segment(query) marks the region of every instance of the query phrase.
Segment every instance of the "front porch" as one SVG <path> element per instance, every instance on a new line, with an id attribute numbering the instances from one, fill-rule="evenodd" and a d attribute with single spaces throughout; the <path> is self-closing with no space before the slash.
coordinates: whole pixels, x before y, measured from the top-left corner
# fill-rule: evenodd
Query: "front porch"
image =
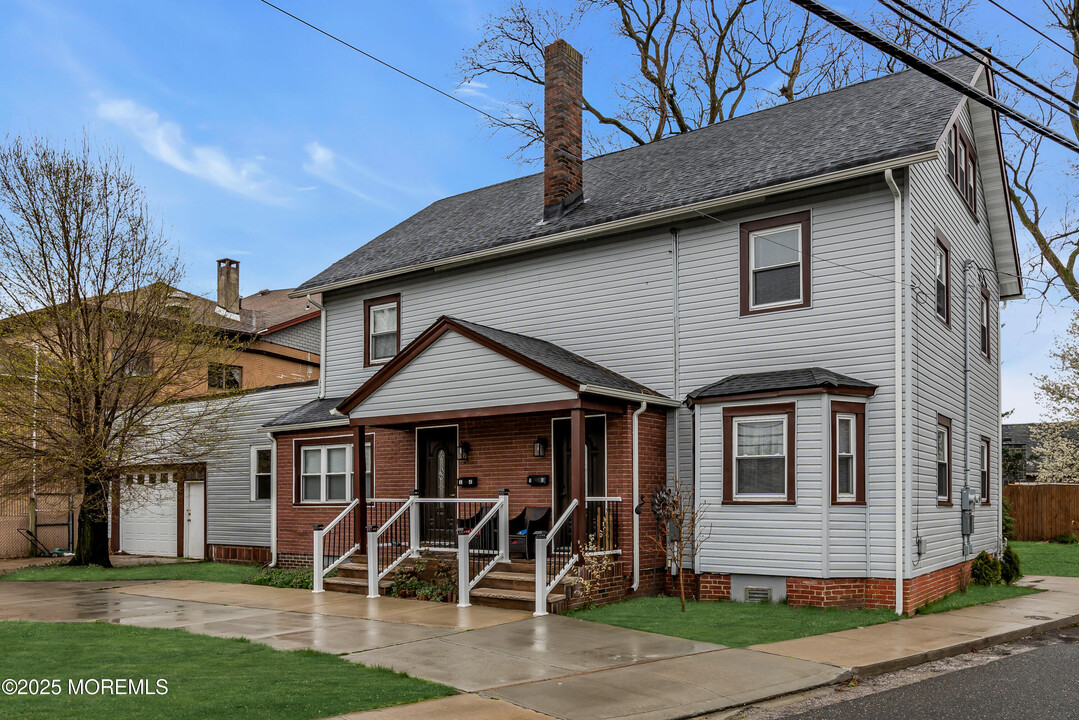
<path id="1" fill-rule="evenodd" d="M 336 567 L 341 577 L 325 582 L 325 589 L 361 590 L 375 598 L 400 568 L 422 556 L 450 558 L 456 563 L 458 605 L 467 606 L 473 601 L 532 606 L 537 614 L 574 602 L 567 578 L 591 557 L 607 555 L 615 565 L 603 582 L 603 601 L 635 592 L 651 593 L 665 570 L 661 553 L 645 550 L 642 539 L 655 533 L 652 513 L 634 514 L 634 505 L 666 481 L 666 411 L 678 403 L 547 342 L 442 317 L 349 397 L 331 404 L 349 424 L 329 433 L 277 434 L 279 473 L 284 457 L 296 486 L 284 489 L 294 510 L 282 525 L 302 530 L 291 518 L 323 501 L 321 519 L 307 541 L 319 591 L 323 575 Z M 326 516 L 328 498 L 349 501 L 331 516 Z M 279 552 L 299 551 L 279 534 Z M 338 443 L 336 451 L 318 447 L 318 443 Z M 352 478 L 346 498 L 344 478 Z"/>

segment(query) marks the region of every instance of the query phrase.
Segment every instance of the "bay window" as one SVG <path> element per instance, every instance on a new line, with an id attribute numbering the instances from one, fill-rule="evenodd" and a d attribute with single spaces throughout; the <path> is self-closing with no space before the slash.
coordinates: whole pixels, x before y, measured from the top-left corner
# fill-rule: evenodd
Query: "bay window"
<path id="1" fill-rule="evenodd" d="M 865 419 L 866 407 L 864 403 L 831 401 L 832 493 L 832 504 L 865 504 L 866 472 L 865 462 L 866 454 L 866 428 Z"/>
<path id="2" fill-rule="evenodd" d="M 794 504 L 795 500 L 794 403 L 769 405 L 730 407 L 724 409 L 724 503 Z"/>

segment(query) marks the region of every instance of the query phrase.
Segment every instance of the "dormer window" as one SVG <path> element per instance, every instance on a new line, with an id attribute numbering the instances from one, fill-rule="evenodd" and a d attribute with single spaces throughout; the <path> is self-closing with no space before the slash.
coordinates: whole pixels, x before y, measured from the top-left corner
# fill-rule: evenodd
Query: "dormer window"
<path id="1" fill-rule="evenodd" d="M 972 214 L 976 213 L 977 183 L 977 172 L 976 155 L 973 143 L 958 123 L 950 128 L 947 135 L 947 151 L 948 173 L 954 185 Z"/>
<path id="2" fill-rule="evenodd" d="M 365 300 L 365 365 L 369 366 L 382 364 L 393 358 L 400 349 L 400 295 L 394 295 Z"/>

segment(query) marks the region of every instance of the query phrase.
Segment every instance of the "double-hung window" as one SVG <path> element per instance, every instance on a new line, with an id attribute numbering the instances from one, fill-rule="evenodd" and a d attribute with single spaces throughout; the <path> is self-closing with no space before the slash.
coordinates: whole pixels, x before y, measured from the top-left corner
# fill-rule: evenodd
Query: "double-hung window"
<path id="1" fill-rule="evenodd" d="M 741 224 L 741 315 L 808 306 L 810 302 L 810 216 L 808 212 L 789 215 Z"/>
<path id="2" fill-rule="evenodd" d="M 208 387 L 212 389 L 236 390 L 242 388 L 242 367 L 218 363 L 210 363 L 208 369 Z"/>
<path id="3" fill-rule="evenodd" d="M 977 166 L 976 155 L 973 143 L 958 123 L 949 128 L 947 139 L 947 170 L 950 178 L 971 213 L 975 213 L 977 208 Z"/>
<path id="4" fill-rule="evenodd" d="M 983 437 L 980 446 L 981 451 L 980 460 L 981 502 L 988 505 L 990 501 L 990 458 L 991 446 L 989 438 Z"/>
<path id="5" fill-rule="evenodd" d="M 842 414 L 836 417 L 836 461 L 837 467 L 836 490 L 838 499 L 850 501 L 855 498 L 855 475 L 856 471 L 855 436 L 856 417 L 852 415 Z"/>
<path id="6" fill-rule="evenodd" d="M 252 446 L 251 451 L 251 501 L 271 499 L 271 493 L 273 477 L 273 452 L 272 447 L 267 447 Z"/>
<path id="7" fill-rule="evenodd" d="M 938 422 L 936 434 L 936 460 L 937 494 L 938 504 L 951 504 L 951 423 L 949 419 L 943 416 L 938 416 Z"/>
<path id="8" fill-rule="evenodd" d="M 387 362 L 397 354 L 400 348 L 400 296 L 395 295 L 365 301 L 365 359 L 367 365 L 375 365 Z"/>
<path id="9" fill-rule="evenodd" d="M 865 502 L 866 471 L 865 466 L 865 421 L 866 407 L 864 403 L 833 400 L 831 404 L 832 434 L 832 503 L 837 504 L 861 504 Z"/>
<path id="10" fill-rule="evenodd" d="M 352 499 L 352 453 L 349 445 L 327 445 L 323 446 L 301 446 L 300 496 L 301 502 L 317 502 L 334 503 L 347 502 Z"/>
<path id="11" fill-rule="evenodd" d="M 795 403 L 781 403 L 764 405 L 726 407 L 723 411 L 723 443 L 724 465 L 723 503 L 795 504 L 795 442 L 794 433 Z"/>
<path id="12" fill-rule="evenodd" d="M 950 323 L 949 293 L 950 263 L 950 244 L 938 231 L 937 236 L 935 263 L 935 282 L 936 314 L 946 325 Z"/>

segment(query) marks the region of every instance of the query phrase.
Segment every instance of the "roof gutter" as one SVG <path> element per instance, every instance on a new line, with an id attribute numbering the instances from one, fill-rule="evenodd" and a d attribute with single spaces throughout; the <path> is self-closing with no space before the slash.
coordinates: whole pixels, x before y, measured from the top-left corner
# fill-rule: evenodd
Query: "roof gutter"
<path id="1" fill-rule="evenodd" d="M 648 403 L 665 407 L 680 407 L 682 402 L 657 395 L 653 395 L 621 390 L 594 385 L 582 384 L 577 391 L 581 394 L 589 394 L 642 403 Z"/>
<path id="2" fill-rule="evenodd" d="M 342 416 L 337 420 L 274 426 L 263 426 L 257 429 L 257 432 L 272 433 L 291 432 L 342 426 L 347 426 L 349 422 L 348 416 Z"/>
<path id="3" fill-rule="evenodd" d="M 745 192 L 718 199 L 713 199 L 609 222 L 522 241 L 452 257 L 426 262 L 290 292 L 289 297 L 297 298 L 375 282 L 405 274 L 428 270 L 435 271 L 472 264 L 599 236 L 617 233 L 694 216 L 704 212 L 717 212 L 735 206 L 761 200 L 774 195 L 878 173 L 884 170 L 933 160 L 939 156 L 936 148 L 915 154 Z"/>

